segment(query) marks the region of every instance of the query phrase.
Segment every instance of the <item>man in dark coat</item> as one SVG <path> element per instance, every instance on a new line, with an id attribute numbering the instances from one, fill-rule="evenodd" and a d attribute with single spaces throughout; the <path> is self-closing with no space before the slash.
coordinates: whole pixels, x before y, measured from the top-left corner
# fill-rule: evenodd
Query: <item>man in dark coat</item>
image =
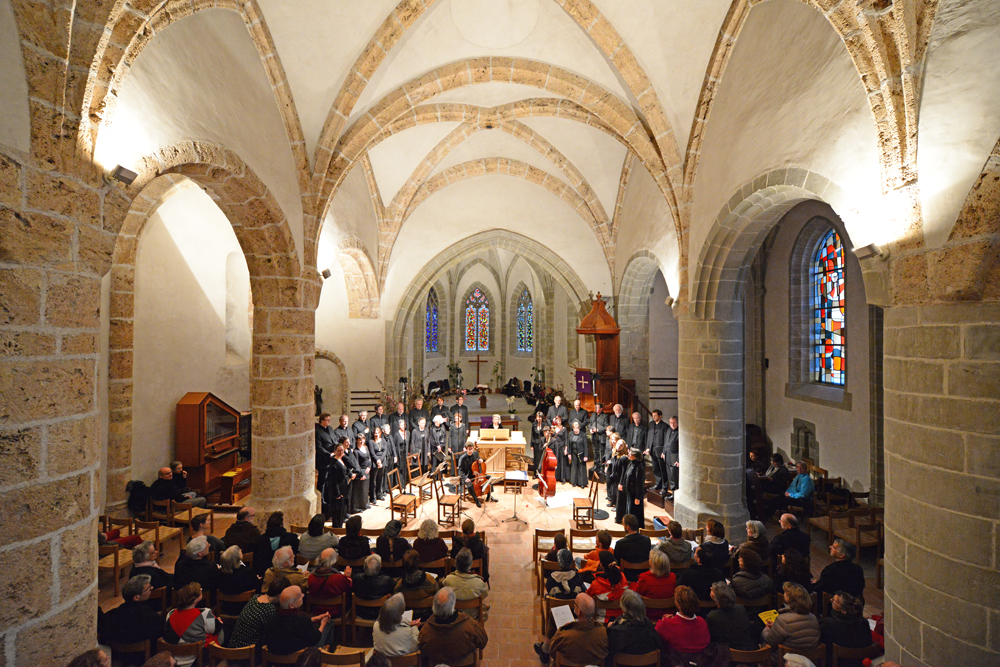
<path id="1" fill-rule="evenodd" d="M 799 529 L 797 518 L 792 514 L 782 514 L 779 521 L 782 531 L 771 542 L 772 561 L 778 562 L 782 554 L 789 549 L 796 549 L 805 559 L 809 558 L 811 542 L 809 536 Z"/>
<path id="2" fill-rule="evenodd" d="M 852 561 L 856 554 L 856 548 L 851 544 L 841 539 L 836 539 L 830 547 L 830 555 L 834 558 L 834 562 L 824 568 L 814 585 L 812 590 L 817 593 L 821 600 L 824 593 L 833 595 L 841 591 L 846 592 L 857 598 L 863 598 L 866 583 L 863 568 Z"/>
<path id="3" fill-rule="evenodd" d="M 202 497 L 190 497 L 185 495 L 177 486 L 173 480 L 173 470 L 169 467 L 164 467 L 159 469 L 158 474 L 158 479 L 151 484 L 149 488 L 151 498 L 160 501 L 169 499 L 179 503 L 190 503 L 194 506 L 203 508 L 207 506 L 207 500 Z"/>
<path id="4" fill-rule="evenodd" d="M 341 528 L 346 518 L 348 499 L 352 471 L 349 470 L 344 462 L 345 450 L 348 441 L 346 437 L 340 441 L 335 450 L 334 456 L 328 467 L 326 483 L 324 489 L 324 512 L 331 520 L 334 528 Z"/>
<path id="5" fill-rule="evenodd" d="M 444 422 L 447 423 L 451 421 L 451 411 L 448 407 L 444 405 L 444 398 L 439 395 L 436 399 L 436 405 L 430 410 L 430 421 L 433 422 L 435 416 L 440 415 L 444 418 Z"/>
<path id="6" fill-rule="evenodd" d="M 317 492 L 322 496 L 326 477 L 327 467 L 332 457 L 337 443 L 331 423 L 332 416 L 328 413 L 322 413 L 315 427 L 315 466 L 318 473 Z"/>
<path id="7" fill-rule="evenodd" d="M 633 412 L 631 416 L 632 421 L 629 424 L 624 435 L 627 444 L 630 449 L 638 449 L 644 454 L 646 453 L 647 439 L 647 430 L 645 425 L 641 421 L 641 416 L 639 412 Z"/>
<path id="8" fill-rule="evenodd" d="M 638 517 L 630 513 L 623 518 L 623 526 L 627 535 L 617 541 L 614 548 L 614 555 L 619 564 L 623 561 L 634 563 L 647 562 L 652 547 L 650 538 L 638 532 L 641 526 Z M 635 570 L 625 570 L 624 573 L 629 581 L 636 581 L 640 573 Z"/>
<path id="9" fill-rule="evenodd" d="M 408 412 L 408 427 L 412 433 L 417 428 L 419 420 L 422 418 L 425 420 L 425 424 L 431 424 L 431 418 L 428 410 L 423 407 L 423 400 L 421 397 L 417 397 L 414 402 L 414 407 Z"/>
<path id="10" fill-rule="evenodd" d="M 327 646 L 331 639 L 329 635 L 333 625 L 330 621 L 330 613 L 325 613 L 311 618 L 300 611 L 304 598 L 301 588 L 297 586 L 291 586 L 283 590 L 279 599 L 279 612 L 264 626 L 262 642 L 271 653 L 278 655 L 290 655 L 306 648 Z"/>
<path id="11" fill-rule="evenodd" d="M 252 553 L 262 534 L 252 520 L 256 514 L 252 507 L 241 507 L 237 512 L 235 521 L 224 534 L 223 541 L 227 547 L 234 546 L 239 546 L 243 554 Z"/>
<path id="12" fill-rule="evenodd" d="M 629 418 L 624 412 L 624 407 L 620 404 L 614 404 L 612 413 L 609 417 L 609 423 L 618 435 L 624 438 L 626 437 L 627 429 L 630 422 Z"/>
<path id="13" fill-rule="evenodd" d="M 338 426 L 333 431 L 333 435 L 334 443 L 340 443 L 342 438 L 347 438 L 348 442 L 353 442 L 355 435 L 352 428 L 349 425 L 349 419 L 348 415 L 341 415 L 339 419 Z"/>
<path id="14" fill-rule="evenodd" d="M 573 405 L 573 409 L 569 412 L 568 421 L 563 423 L 571 430 L 574 422 L 580 422 L 581 432 L 586 434 L 589 429 L 590 419 L 590 415 L 588 411 L 582 408 L 582 404 L 580 399 L 575 399 Z"/>
<path id="15" fill-rule="evenodd" d="M 557 395 L 553 399 L 553 405 L 548 408 L 547 415 L 547 420 L 550 425 L 552 424 L 555 417 L 559 417 L 563 425 L 566 426 L 568 418 L 568 412 L 566 408 L 562 403 L 562 397 Z"/>
<path id="16" fill-rule="evenodd" d="M 667 473 L 667 478 L 664 482 L 665 487 L 664 490 L 668 490 L 671 494 L 676 491 L 678 486 L 679 474 L 679 442 L 678 419 L 676 416 L 671 416 L 668 422 L 669 427 L 666 433 L 665 438 L 664 453 L 665 469 Z"/>
<path id="17" fill-rule="evenodd" d="M 355 442 L 358 435 L 364 435 L 366 439 L 370 438 L 371 433 L 371 429 L 368 423 L 368 413 L 365 409 L 358 412 L 358 418 L 352 425 L 353 434 L 351 439 Z"/>
<path id="18" fill-rule="evenodd" d="M 607 445 L 606 427 L 609 423 L 609 415 L 603 412 L 603 407 L 601 403 L 595 404 L 595 411 L 591 417 L 588 430 L 592 437 L 592 443 L 594 451 L 595 465 L 597 469 L 602 470 L 608 454 L 605 450 Z"/>
<path id="19" fill-rule="evenodd" d="M 712 584 L 718 581 L 725 581 L 725 577 L 721 570 L 713 564 L 711 554 L 702 547 L 695 550 L 695 564 L 683 571 L 677 580 L 677 585 L 683 585 L 692 588 L 700 600 L 708 602 L 712 600 L 711 595 Z"/>
<path id="20" fill-rule="evenodd" d="M 149 575 L 137 575 L 129 579 L 122 589 L 124 603 L 105 613 L 99 622 L 99 642 L 106 643 L 130 644 L 158 638 L 163 635 L 164 625 L 163 617 L 146 604 L 153 589 Z"/>
<path id="21" fill-rule="evenodd" d="M 380 404 L 376 404 L 373 409 L 373 414 L 369 417 L 368 424 L 372 432 L 377 428 L 382 428 L 384 425 L 389 423 L 389 418 L 384 413 L 384 407 Z"/>
<path id="22" fill-rule="evenodd" d="M 464 405 L 464 395 L 458 394 L 456 398 L 456 404 L 450 407 L 451 416 L 458 412 L 462 413 L 462 423 L 468 425 L 468 407 Z"/>
<path id="23" fill-rule="evenodd" d="M 621 490 L 626 494 L 627 502 L 627 513 L 635 516 L 641 529 L 644 525 L 645 479 L 645 466 L 641 448 L 631 448 L 629 454 L 629 462 L 622 477 Z"/>
<path id="24" fill-rule="evenodd" d="M 652 412 L 652 420 L 648 425 L 646 450 L 652 459 L 652 468 L 655 480 L 654 491 L 663 492 L 669 484 L 666 468 L 666 463 L 664 450 L 668 426 L 666 422 L 662 421 L 662 411 L 655 408 Z"/>

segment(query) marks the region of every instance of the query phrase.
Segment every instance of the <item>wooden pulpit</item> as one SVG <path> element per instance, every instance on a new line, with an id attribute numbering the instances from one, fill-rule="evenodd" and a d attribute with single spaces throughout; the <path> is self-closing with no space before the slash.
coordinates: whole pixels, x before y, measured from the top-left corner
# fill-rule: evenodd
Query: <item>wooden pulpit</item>
<path id="1" fill-rule="evenodd" d="M 605 411 L 610 412 L 610 407 L 617 403 L 627 404 L 628 400 L 623 400 L 620 373 L 620 329 L 611 314 L 606 310 L 605 303 L 600 293 L 592 301 L 591 311 L 582 319 L 576 330 L 578 334 L 594 336 L 596 347 L 594 379 L 594 402 L 601 402 L 607 407 Z M 593 403 L 591 405 L 585 409 L 593 410 Z"/>

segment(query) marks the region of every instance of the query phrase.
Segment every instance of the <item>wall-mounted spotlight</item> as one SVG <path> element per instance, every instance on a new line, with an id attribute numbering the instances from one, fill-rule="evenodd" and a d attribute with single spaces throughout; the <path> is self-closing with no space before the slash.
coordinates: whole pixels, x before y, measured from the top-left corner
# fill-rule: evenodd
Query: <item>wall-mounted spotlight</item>
<path id="1" fill-rule="evenodd" d="M 873 257 L 884 258 L 883 252 L 878 247 L 876 244 L 873 243 L 865 246 L 853 249 L 853 251 L 859 260 L 869 259 Z"/>
<path id="2" fill-rule="evenodd" d="M 672 296 L 668 296 L 665 300 L 664 302 L 667 307 L 671 307 L 674 304 L 675 300 Z"/>
<path id="3" fill-rule="evenodd" d="M 137 177 L 137 173 L 130 170 L 120 165 L 117 165 L 111 173 L 111 177 L 127 186 L 131 185 Z"/>
<path id="4" fill-rule="evenodd" d="M 321 274 L 324 279 L 328 279 L 331 277 L 332 273 L 328 267 L 321 272 Z"/>

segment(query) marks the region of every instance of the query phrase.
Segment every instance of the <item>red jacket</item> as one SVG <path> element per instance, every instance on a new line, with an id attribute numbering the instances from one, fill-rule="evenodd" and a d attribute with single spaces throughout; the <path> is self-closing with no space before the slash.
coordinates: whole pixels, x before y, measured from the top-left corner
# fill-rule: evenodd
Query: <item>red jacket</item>
<path id="1" fill-rule="evenodd" d="M 350 592 L 352 587 L 352 580 L 339 572 L 325 570 L 317 570 L 308 577 L 308 594 L 313 598 L 333 598 Z M 329 612 L 332 618 L 340 617 L 340 607 L 326 607 L 313 604 L 312 609 L 313 615 Z"/>
<path id="2" fill-rule="evenodd" d="M 622 574 L 617 584 L 613 584 L 600 572 L 595 578 L 586 593 L 592 597 L 610 601 L 619 600 L 623 593 L 628 587 L 628 582 Z M 597 609 L 597 621 L 607 623 L 611 622 L 622 613 L 619 611 Z M 601 618 L 604 611 L 604 619 Z"/>
<path id="3" fill-rule="evenodd" d="M 678 614 L 661 618 L 657 623 L 655 627 L 666 645 L 673 648 L 681 653 L 697 653 L 705 649 L 711 641 L 710 633 L 706 620 L 700 617 L 696 617 L 692 619 L 684 618 Z"/>
<path id="4" fill-rule="evenodd" d="M 676 582 L 676 575 L 672 572 L 663 577 L 657 577 L 650 570 L 640 573 L 638 580 L 630 585 L 630 588 L 643 597 L 657 599 L 668 599 L 673 598 Z M 647 617 L 654 621 L 658 621 L 664 614 L 666 610 L 647 609 Z"/>

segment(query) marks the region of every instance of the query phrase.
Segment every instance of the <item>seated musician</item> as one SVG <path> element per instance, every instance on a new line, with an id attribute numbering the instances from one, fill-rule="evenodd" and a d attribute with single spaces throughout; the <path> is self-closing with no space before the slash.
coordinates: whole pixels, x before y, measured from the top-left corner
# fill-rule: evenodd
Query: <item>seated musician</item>
<path id="1" fill-rule="evenodd" d="M 481 502 L 475 488 L 475 481 L 476 475 L 473 471 L 473 463 L 481 460 L 472 443 L 466 443 L 465 452 L 460 458 L 457 465 L 460 483 L 467 487 L 475 499 L 476 507 L 482 507 Z M 491 502 L 495 501 L 491 494 L 492 487 L 487 485 L 484 490 L 487 495 L 487 501 Z"/>
<path id="2" fill-rule="evenodd" d="M 501 422 L 501 418 L 499 414 L 492 414 L 492 429 L 498 429 L 502 428 Z"/>

